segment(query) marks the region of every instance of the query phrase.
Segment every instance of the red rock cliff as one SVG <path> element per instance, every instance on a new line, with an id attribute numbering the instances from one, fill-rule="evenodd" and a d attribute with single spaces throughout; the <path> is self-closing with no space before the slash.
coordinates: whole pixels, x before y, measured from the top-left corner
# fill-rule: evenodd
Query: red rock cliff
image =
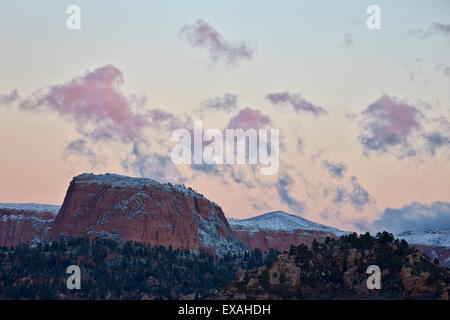
<path id="1" fill-rule="evenodd" d="M 251 249 L 258 248 L 264 252 L 269 250 L 271 248 L 276 249 L 282 252 L 288 251 L 291 245 L 297 246 L 303 244 L 310 246 L 315 238 L 319 242 L 324 241 L 327 236 L 331 238 L 336 238 L 335 234 L 331 232 L 308 230 L 295 230 L 291 232 L 278 230 L 260 230 L 256 232 L 249 232 L 246 230 L 238 227 L 233 230 L 237 238 L 242 241 L 245 245 Z"/>
<path id="2" fill-rule="evenodd" d="M 36 241 L 39 241 L 44 238 L 54 220 L 60 206 L 30 204 L 0 204 L 0 246 L 16 246 L 19 244 L 30 244 Z"/>
<path id="3" fill-rule="evenodd" d="M 122 241 L 137 241 L 177 248 L 207 249 L 221 255 L 231 250 L 244 249 L 242 243 L 236 239 L 220 207 L 192 190 L 184 187 L 167 184 L 162 184 L 150 179 L 133 178 L 110 174 L 100 175 L 84 174 L 74 178 L 70 185 L 60 211 L 53 224 L 49 234 L 49 239 L 57 239 L 61 236 L 77 237 L 82 236 L 105 236 Z"/>

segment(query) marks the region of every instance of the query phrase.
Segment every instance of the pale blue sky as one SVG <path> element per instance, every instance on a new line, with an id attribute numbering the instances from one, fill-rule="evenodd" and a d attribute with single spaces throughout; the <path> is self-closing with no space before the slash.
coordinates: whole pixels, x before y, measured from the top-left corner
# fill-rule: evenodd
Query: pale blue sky
<path id="1" fill-rule="evenodd" d="M 324 84 L 335 102 L 350 103 L 348 87 L 376 93 L 398 86 L 400 93 L 412 93 L 412 86 L 398 85 L 409 74 L 404 66 L 418 58 L 424 59 L 429 69 L 440 63 L 448 63 L 450 45 L 439 38 L 424 42 L 408 35 L 408 31 L 427 27 L 434 22 L 447 21 L 450 14 L 450 2 L 444 1 L 282 1 L 133 1 L 13 1 L 1 0 L 0 5 L 0 34 L 2 41 L 0 69 L 9 82 L 0 84 L 1 92 L 13 87 L 29 92 L 46 83 L 54 83 L 109 62 L 118 66 L 126 75 L 126 87 L 132 92 L 168 96 L 174 86 L 187 103 L 196 104 L 199 97 L 196 88 L 201 87 L 215 92 L 243 88 L 243 96 L 256 97 L 259 90 L 281 87 L 301 91 L 312 99 L 323 95 Z M 205 68 L 209 61 L 206 52 L 192 50 L 176 36 L 184 23 L 192 23 L 199 18 L 209 22 L 231 41 L 247 40 L 256 50 L 253 61 L 236 68 L 215 67 Z M 65 27 L 65 8 L 72 3 L 80 5 L 82 12 L 82 31 L 68 31 Z M 366 15 L 365 10 L 370 3 L 380 5 L 382 15 L 382 30 L 370 32 L 365 26 Z M 345 33 L 351 33 L 355 45 L 348 49 L 340 49 L 339 45 Z M 391 72 L 388 78 L 384 72 L 388 67 Z M 437 93 L 430 89 L 428 96 Z M 248 103 L 256 103 L 254 98 Z"/>

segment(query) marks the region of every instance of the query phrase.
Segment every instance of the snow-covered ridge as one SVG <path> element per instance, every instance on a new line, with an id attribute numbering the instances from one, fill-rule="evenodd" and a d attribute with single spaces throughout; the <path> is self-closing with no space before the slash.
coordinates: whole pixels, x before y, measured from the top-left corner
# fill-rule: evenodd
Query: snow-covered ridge
<path id="1" fill-rule="evenodd" d="M 3 209 L 21 211 L 28 211 L 40 213 L 50 213 L 55 216 L 57 215 L 60 209 L 60 206 L 54 205 L 43 204 L 29 203 L 0 203 L 0 210 Z"/>
<path id="2" fill-rule="evenodd" d="M 40 223 L 50 223 L 54 221 L 55 217 L 48 219 L 42 219 L 38 217 L 33 216 L 19 215 L 5 215 L 0 218 L 0 222 L 4 222 L 16 220 L 29 220 Z"/>
<path id="3" fill-rule="evenodd" d="M 349 233 L 325 225 L 319 224 L 301 217 L 280 211 L 271 212 L 247 219 L 227 219 L 232 229 L 243 228 L 249 232 L 257 232 L 261 230 L 271 230 L 293 232 L 296 230 L 305 230 L 322 231 L 333 232 L 337 237 Z"/>
<path id="4" fill-rule="evenodd" d="M 397 234 L 395 237 L 399 239 L 405 239 L 408 243 L 413 244 L 425 245 L 434 246 L 439 246 L 450 247 L 450 228 L 446 229 L 427 230 L 415 231 L 407 231 Z"/>
<path id="5" fill-rule="evenodd" d="M 194 197 L 200 198 L 213 202 L 206 198 L 201 194 L 188 187 L 183 186 L 179 185 L 174 185 L 167 183 L 161 183 L 155 180 L 147 178 L 142 178 L 132 177 L 109 173 L 96 175 L 91 173 L 85 173 L 75 177 L 75 179 L 81 179 L 89 184 L 105 184 L 110 185 L 114 187 L 131 187 L 138 188 L 146 186 L 155 186 L 164 187 L 169 192 L 176 190 L 184 194 Z"/>

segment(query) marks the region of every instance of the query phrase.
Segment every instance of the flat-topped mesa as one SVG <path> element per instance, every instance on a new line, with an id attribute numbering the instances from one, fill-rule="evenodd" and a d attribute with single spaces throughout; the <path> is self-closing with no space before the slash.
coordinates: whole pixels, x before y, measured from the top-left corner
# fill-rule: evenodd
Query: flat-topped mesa
<path id="1" fill-rule="evenodd" d="M 301 217 L 280 211 L 271 212 L 247 219 L 238 220 L 234 219 L 229 219 L 230 225 L 236 237 L 242 241 L 245 245 L 251 249 L 259 248 L 263 251 L 267 251 L 271 248 L 283 251 L 288 251 L 291 245 L 297 245 L 304 244 L 310 246 L 315 238 L 318 242 L 324 241 L 326 237 L 335 238 L 347 233 L 343 231 L 305 219 Z"/>
<path id="2" fill-rule="evenodd" d="M 229 251 L 246 249 L 234 236 L 221 208 L 198 193 L 189 188 L 167 184 L 163 184 L 151 179 L 127 177 L 113 174 L 96 175 L 92 174 L 83 174 L 73 178 L 68 190 L 59 214 L 55 220 L 49 234 L 49 239 L 57 240 L 62 236 L 76 237 L 87 236 L 92 238 L 98 236 L 106 236 L 121 241 L 138 241 L 167 247 L 197 249 L 204 248 L 221 256 Z"/>
<path id="3" fill-rule="evenodd" d="M 38 242 L 45 238 L 60 208 L 59 206 L 28 203 L 23 204 L 11 203 L 0 203 L 0 246 L 16 246 L 20 244 L 32 244 Z"/>

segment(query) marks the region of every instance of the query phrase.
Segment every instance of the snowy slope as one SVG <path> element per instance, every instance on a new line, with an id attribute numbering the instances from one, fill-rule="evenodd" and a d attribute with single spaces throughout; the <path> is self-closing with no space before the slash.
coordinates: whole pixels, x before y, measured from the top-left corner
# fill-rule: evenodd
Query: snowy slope
<path id="1" fill-rule="evenodd" d="M 0 203 L 0 209 L 4 209 L 22 211 L 20 210 L 26 211 L 30 211 L 39 213 L 43 212 L 47 212 L 51 213 L 56 216 L 60 208 L 60 206 L 54 205 L 40 204 L 32 203 Z"/>
<path id="2" fill-rule="evenodd" d="M 191 188 L 180 185 L 173 185 L 169 183 L 161 183 L 155 180 L 147 178 L 140 178 L 125 176 L 114 174 L 109 173 L 96 175 L 97 174 L 85 173 L 74 177 L 77 179 L 85 179 L 86 183 L 91 184 L 105 184 L 110 185 L 114 187 L 133 187 L 137 188 L 145 186 L 157 186 L 164 187 L 168 191 L 176 190 L 190 196 L 205 199 L 211 202 L 213 202 L 207 199 L 202 195 L 196 192 Z"/>
<path id="3" fill-rule="evenodd" d="M 397 234 L 395 237 L 399 239 L 405 239 L 408 243 L 412 244 L 416 244 L 434 246 L 450 247 L 450 228 L 448 229 L 425 230 L 419 231 L 408 231 Z"/>
<path id="4" fill-rule="evenodd" d="M 280 211 L 271 212 L 247 219 L 237 220 L 239 219 L 227 219 L 233 230 L 238 227 L 246 229 L 249 232 L 257 232 L 260 230 L 271 230 L 293 232 L 296 230 L 307 230 L 326 231 L 335 233 L 337 237 L 348 233 L 325 225 L 319 224 L 303 218 Z"/>

